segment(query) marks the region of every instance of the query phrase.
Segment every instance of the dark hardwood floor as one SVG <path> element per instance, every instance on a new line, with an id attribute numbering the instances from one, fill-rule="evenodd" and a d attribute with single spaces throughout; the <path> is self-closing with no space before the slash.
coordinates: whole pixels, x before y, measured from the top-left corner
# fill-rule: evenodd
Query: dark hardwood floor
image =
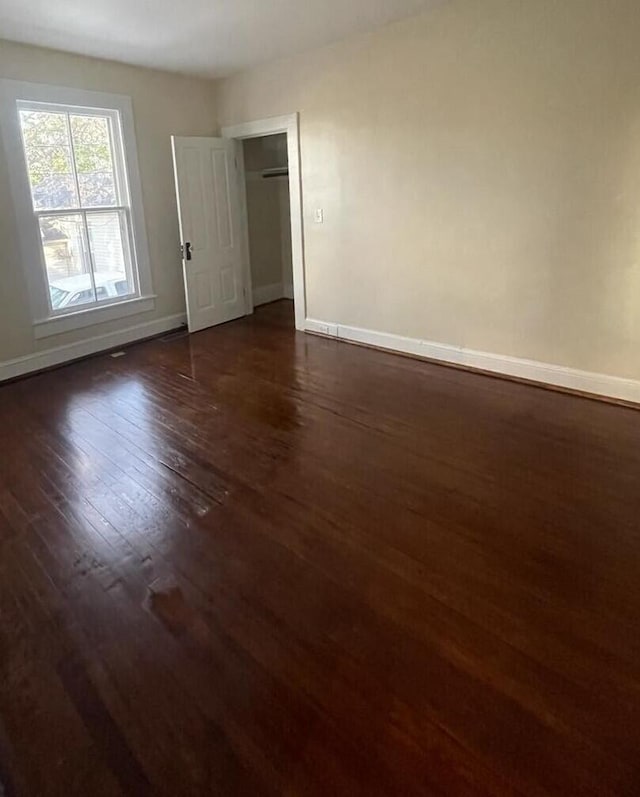
<path id="1" fill-rule="evenodd" d="M 414 795 L 640 795 L 640 412 L 294 333 L 290 302 L 260 308 L 254 317 L 189 337 L 181 334 L 131 347 L 119 360 L 106 355 L 0 388 L 0 777 L 7 795 Z"/>

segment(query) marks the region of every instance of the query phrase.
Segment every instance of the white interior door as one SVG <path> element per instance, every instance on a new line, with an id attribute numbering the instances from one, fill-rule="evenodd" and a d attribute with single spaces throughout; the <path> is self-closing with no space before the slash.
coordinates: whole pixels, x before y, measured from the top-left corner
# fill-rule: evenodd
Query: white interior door
<path id="1" fill-rule="evenodd" d="M 244 292 L 244 249 L 242 239 L 243 230 L 234 140 L 221 138 L 172 137 L 172 142 L 180 231 L 183 250 L 183 266 L 189 331 L 193 332 L 243 316 L 246 312 Z"/>

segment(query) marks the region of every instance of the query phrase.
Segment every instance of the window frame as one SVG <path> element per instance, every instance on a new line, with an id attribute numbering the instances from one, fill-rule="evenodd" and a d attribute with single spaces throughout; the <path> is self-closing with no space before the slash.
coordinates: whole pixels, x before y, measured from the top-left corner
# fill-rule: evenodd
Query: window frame
<path id="1" fill-rule="evenodd" d="M 0 129 L 7 157 L 10 183 L 15 210 L 23 272 L 26 279 L 35 338 L 41 338 L 153 310 L 155 306 L 138 163 L 132 102 L 129 96 L 11 80 L 0 80 Z M 28 105 L 58 106 L 62 112 L 99 112 L 112 118 L 113 147 L 120 147 L 119 157 L 114 158 L 114 168 L 119 186 L 119 203 L 128 195 L 130 204 L 116 207 L 82 208 L 83 211 L 128 212 L 129 247 L 135 292 L 124 298 L 61 313 L 52 310 L 38 218 L 42 216 L 71 214 L 66 210 L 34 211 L 19 114 L 21 103 Z"/>

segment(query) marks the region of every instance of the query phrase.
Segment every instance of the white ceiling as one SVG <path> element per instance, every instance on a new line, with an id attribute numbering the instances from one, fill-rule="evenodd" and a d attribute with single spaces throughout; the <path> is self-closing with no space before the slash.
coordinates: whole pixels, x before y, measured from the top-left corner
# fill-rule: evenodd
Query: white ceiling
<path id="1" fill-rule="evenodd" d="M 353 33 L 370 30 L 437 5 L 440 0 L 276 0 L 0 0 L 0 38 L 144 66 L 215 77 L 339 40 Z"/>

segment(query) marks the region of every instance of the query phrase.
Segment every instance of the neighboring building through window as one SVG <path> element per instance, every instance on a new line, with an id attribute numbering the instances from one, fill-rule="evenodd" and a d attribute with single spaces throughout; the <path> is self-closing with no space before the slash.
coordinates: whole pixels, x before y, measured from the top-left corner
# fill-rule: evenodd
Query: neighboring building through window
<path id="1" fill-rule="evenodd" d="M 2 80 L 3 100 L 0 111 L 5 145 L 12 155 L 20 147 L 20 157 L 9 158 L 25 267 L 29 282 L 37 337 L 154 308 L 143 219 L 131 104 L 127 97 Z"/>

